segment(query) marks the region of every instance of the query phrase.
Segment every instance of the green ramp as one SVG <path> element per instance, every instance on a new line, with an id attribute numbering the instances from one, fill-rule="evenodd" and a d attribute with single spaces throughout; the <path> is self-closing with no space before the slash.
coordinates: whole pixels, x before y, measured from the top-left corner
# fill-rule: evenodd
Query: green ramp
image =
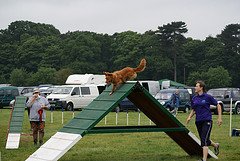
<path id="1" fill-rule="evenodd" d="M 14 107 L 13 107 L 9 123 L 8 133 L 6 145 L 6 149 L 16 149 L 19 147 L 20 137 L 22 131 L 22 127 L 24 115 L 25 107 L 26 97 L 24 96 L 17 96 L 16 98 Z"/>
<path id="2" fill-rule="evenodd" d="M 202 156 L 202 150 L 199 139 L 192 133 L 167 110 L 148 92 L 145 88 L 141 86 L 139 82 L 127 82 L 120 87 L 114 94 L 110 96 L 111 87 L 109 87 L 105 90 L 85 108 L 67 124 L 54 135 L 52 137 L 27 159 L 27 161 L 36 160 L 58 160 L 62 156 L 75 144 L 85 135 L 91 133 L 103 133 L 126 132 L 135 132 L 158 131 L 163 131 L 171 138 L 186 152 L 190 155 L 197 155 Z M 147 117 L 153 121 L 157 125 L 151 126 L 144 126 L 106 127 L 95 127 L 106 115 L 118 106 L 119 102 L 123 100 L 126 97 L 138 107 Z M 209 149 L 209 156 L 217 158 L 216 154 L 215 156 Z"/>

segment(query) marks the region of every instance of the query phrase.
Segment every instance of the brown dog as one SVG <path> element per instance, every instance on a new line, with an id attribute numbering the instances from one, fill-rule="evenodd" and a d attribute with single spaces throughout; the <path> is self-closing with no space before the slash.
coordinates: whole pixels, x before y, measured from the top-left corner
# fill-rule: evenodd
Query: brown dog
<path id="1" fill-rule="evenodd" d="M 140 72 L 141 72 L 145 69 L 146 65 L 146 60 L 144 59 L 142 59 L 138 67 L 134 68 L 128 67 L 123 68 L 122 70 L 116 71 L 112 73 L 106 72 L 104 72 L 106 81 L 106 84 L 109 85 L 112 83 L 113 85 L 112 91 L 110 93 L 111 96 L 115 90 L 122 84 L 126 82 L 126 81 L 133 80 L 137 77 L 137 73 Z"/>

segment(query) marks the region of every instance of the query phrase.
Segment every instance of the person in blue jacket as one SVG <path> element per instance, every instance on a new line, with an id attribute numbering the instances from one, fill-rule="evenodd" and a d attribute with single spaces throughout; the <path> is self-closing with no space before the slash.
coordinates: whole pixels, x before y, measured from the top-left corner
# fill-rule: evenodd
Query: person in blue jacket
<path id="1" fill-rule="evenodd" d="M 180 100 L 179 91 L 180 90 L 176 89 L 175 93 L 172 94 L 171 99 L 171 105 L 173 108 L 174 109 L 170 112 L 176 117 L 178 109 L 180 104 Z"/>
<path id="2" fill-rule="evenodd" d="M 196 119 L 195 123 L 200 137 L 201 143 L 201 145 L 203 149 L 203 156 L 202 161 L 206 161 L 207 160 L 208 152 L 208 146 L 213 146 L 215 154 L 218 155 L 219 153 L 219 143 L 216 143 L 211 140 L 210 139 L 211 132 L 212 126 L 212 114 L 210 109 L 210 105 L 214 105 L 217 106 L 218 112 L 218 116 L 217 123 L 219 127 L 222 123 L 222 113 L 220 104 L 218 104 L 216 100 L 210 95 L 206 93 L 205 84 L 203 81 L 198 81 L 196 82 L 195 91 L 196 95 L 192 98 L 191 104 L 192 106 L 192 110 L 189 115 L 186 121 L 187 125 L 195 113 L 196 115 Z"/>

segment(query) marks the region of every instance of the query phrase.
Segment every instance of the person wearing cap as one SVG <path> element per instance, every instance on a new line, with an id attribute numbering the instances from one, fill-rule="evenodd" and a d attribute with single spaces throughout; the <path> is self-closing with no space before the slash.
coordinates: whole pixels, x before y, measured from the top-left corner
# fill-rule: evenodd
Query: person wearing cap
<path id="1" fill-rule="evenodd" d="M 30 109 L 30 113 L 29 118 L 33 132 L 33 137 L 34 145 L 37 145 L 38 139 L 38 132 L 39 134 L 39 144 L 42 145 L 43 143 L 44 132 L 46 115 L 46 110 L 50 108 L 50 104 L 46 98 L 40 95 L 40 92 L 38 88 L 35 88 L 33 92 L 33 96 L 27 101 L 26 106 Z"/>

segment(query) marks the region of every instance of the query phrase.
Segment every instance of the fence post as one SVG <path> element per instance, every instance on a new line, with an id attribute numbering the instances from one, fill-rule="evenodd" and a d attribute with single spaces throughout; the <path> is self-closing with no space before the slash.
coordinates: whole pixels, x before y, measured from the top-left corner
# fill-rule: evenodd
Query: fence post
<path id="1" fill-rule="evenodd" d="M 128 108 L 126 113 L 127 117 L 127 127 L 128 125 Z"/>
<path id="2" fill-rule="evenodd" d="M 118 111 L 116 111 L 116 125 L 118 125 Z"/>
<path id="3" fill-rule="evenodd" d="M 74 107 L 72 110 L 72 117 L 73 119 L 75 115 L 74 111 Z"/>
<path id="4" fill-rule="evenodd" d="M 107 116 L 105 116 L 105 125 L 107 125 Z"/>
<path id="5" fill-rule="evenodd" d="M 63 112 L 64 110 L 62 105 L 62 125 L 64 121 L 63 120 L 64 114 L 63 116 Z"/>
<path id="6" fill-rule="evenodd" d="M 232 99 L 231 97 L 230 104 L 230 119 L 229 123 L 230 121 L 229 132 L 229 136 L 231 137 L 232 123 Z"/>
<path id="7" fill-rule="evenodd" d="M 140 110 L 138 108 L 138 125 L 140 125 Z"/>
<path id="8" fill-rule="evenodd" d="M 50 112 L 51 116 L 51 123 L 53 123 L 53 107 L 50 107 L 51 113 Z"/>

